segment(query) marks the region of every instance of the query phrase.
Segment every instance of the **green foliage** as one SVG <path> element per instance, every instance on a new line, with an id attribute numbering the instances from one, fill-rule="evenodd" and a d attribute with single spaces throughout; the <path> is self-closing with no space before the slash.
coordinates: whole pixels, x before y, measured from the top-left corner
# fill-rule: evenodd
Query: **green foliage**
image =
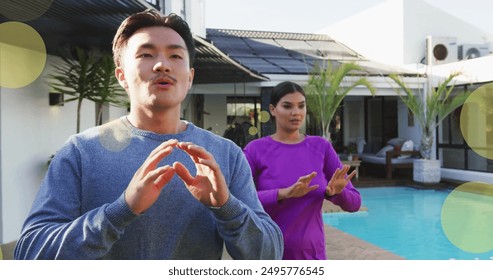
<path id="1" fill-rule="evenodd" d="M 395 74 L 388 75 L 398 86 L 395 90 L 403 101 L 419 122 L 422 129 L 421 151 L 423 158 L 430 159 L 431 150 L 431 146 L 433 138 L 434 131 L 438 124 L 457 108 L 463 105 L 466 100 L 469 96 L 471 92 L 466 90 L 461 91 L 453 95 L 455 84 L 449 85 L 454 78 L 461 74 L 459 73 L 452 73 L 442 82 L 435 88 L 430 89 L 428 94 L 423 98 L 423 92 L 419 92 L 416 96 L 411 89 L 403 82 L 402 78 Z M 400 93 L 403 89 L 404 94 Z"/>
<path id="2" fill-rule="evenodd" d="M 126 95 L 118 83 L 114 74 L 114 67 L 111 55 L 103 55 L 98 58 L 94 53 L 86 51 L 76 46 L 73 56 L 67 55 L 61 55 L 63 63 L 54 66 L 56 72 L 49 76 L 48 82 L 55 92 L 61 93 L 71 97 L 63 99 L 65 103 L 70 102 L 77 101 L 77 120 L 76 133 L 80 132 L 80 113 L 83 100 L 86 99 L 92 100 L 98 104 L 97 119 L 100 119 L 102 104 L 107 103 L 121 107 L 127 106 L 128 103 Z"/>
<path id="3" fill-rule="evenodd" d="M 86 98 L 96 103 L 97 105 L 96 116 L 96 125 L 101 125 L 100 121 L 102 113 L 102 108 L 104 104 L 111 104 L 118 107 L 128 107 L 128 96 L 124 90 L 119 84 L 114 73 L 115 68 L 112 56 L 110 55 L 103 55 L 94 66 L 96 66 L 97 80 L 97 89 L 87 96 Z"/>
<path id="4" fill-rule="evenodd" d="M 364 86 L 368 88 L 373 96 L 376 91 L 372 85 L 365 77 L 361 77 L 354 81 L 348 81 L 348 76 L 358 71 L 362 71 L 361 67 L 354 63 L 344 63 L 335 68 L 328 60 L 326 68 L 316 67 L 311 75 L 305 88 L 308 109 L 312 112 L 316 122 L 322 127 L 324 137 L 328 138 L 330 124 L 335 114 L 346 95 L 353 89 L 358 86 Z"/>

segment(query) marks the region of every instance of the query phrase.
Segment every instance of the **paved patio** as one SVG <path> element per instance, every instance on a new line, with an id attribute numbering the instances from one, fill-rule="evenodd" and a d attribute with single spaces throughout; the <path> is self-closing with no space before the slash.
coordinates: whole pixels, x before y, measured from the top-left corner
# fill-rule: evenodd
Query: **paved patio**
<path id="1" fill-rule="evenodd" d="M 333 227 L 327 226 L 325 227 L 326 235 L 326 251 L 328 260 L 403 260 L 404 258 L 383 249 L 346 233 Z"/>
<path id="2" fill-rule="evenodd" d="M 326 249 L 327 259 L 332 260 L 401 260 L 405 258 L 399 256 L 363 240 L 335 228 L 331 226 L 325 225 Z M 338 212 L 342 210 L 337 206 L 328 201 L 325 201 L 323 207 L 323 212 L 327 213 L 332 212 Z M 360 211 L 367 211 L 366 207 L 363 204 Z"/>

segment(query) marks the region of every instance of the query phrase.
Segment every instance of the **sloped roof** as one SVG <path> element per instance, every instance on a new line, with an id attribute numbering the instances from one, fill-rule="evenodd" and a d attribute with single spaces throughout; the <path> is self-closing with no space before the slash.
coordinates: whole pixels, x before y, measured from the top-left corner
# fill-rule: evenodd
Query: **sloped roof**
<path id="1" fill-rule="evenodd" d="M 79 46 L 83 48 L 100 50 L 107 53 L 111 53 L 112 39 L 122 21 L 130 15 L 154 7 L 143 0 L 96 1 L 92 0 L 75 0 L 51 1 L 28 0 L 24 1 L 10 0 L 2 0 L 0 7 L 0 23 L 12 20 L 22 21 L 35 29 L 43 38 L 48 53 L 54 55 L 60 55 L 61 51 L 71 46 Z M 234 82 L 235 79 L 247 82 L 267 80 L 267 78 L 257 73 L 252 72 L 223 53 L 209 42 L 195 35 L 196 50 L 195 75 L 194 83 L 199 84 Z"/>
<path id="2" fill-rule="evenodd" d="M 327 59 L 335 61 L 354 61 L 362 59 L 358 54 L 345 46 L 336 42 L 326 35 L 258 31 L 215 29 L 207 29 L 207 38 L 216 46 L 221 50 L 240 63 L 253 70 L 265 74 L 306 74 L 312 71 L 315 65 Z"/>
<path id="3" fill-rule="evenodd" d="M 111 52 L 111 42 L 116 31 L 121 22 L 127 17 L 132 14 L 153 7 L 143 0 L 94 1 L 88 0 L 39 1 L 33 0 L 24 1 L 8 0 L 2 0 L 0 11 L 0 23 L 12 20 L 21 21 L 33 27 L 41 36 L 44 39 L 48 53 L 53 54 L 58 54 L 59 48 L 71 45 L 75 45 L 88 48 L 95 48 Z"/>
<path id="4" fill-rule="evenodd" d="M 218 29 L 207 29 L 207 39 L 219 49 L 230 57 L 250 70 L 265 75 L 271 74 L 306 75 L 313 72 L 315 66 L 325 66 L 329 60 L 335 66 L 341 63 L 353 62 L 358 64 L 365 70 L 358 74 L 373 75 L 385 75 L 392 73 L 415 75 L 415 72 L 406 69 L 373 62 L 341 43 L 324 34 L 311 34 L 242 30 Z"/>
<path id="5" fill-rule="evenodd" d="M 199 84 L 221 83 L 244 82 L 251 82 L 268 80 L 268 78 L 261 74 L 248 68 L 234 60 L 220 50 L 210 42 L 198 36 L 195 36 L 196 55 L 194 67 L 196 72 L 194 80 L 194 83 Z"/>

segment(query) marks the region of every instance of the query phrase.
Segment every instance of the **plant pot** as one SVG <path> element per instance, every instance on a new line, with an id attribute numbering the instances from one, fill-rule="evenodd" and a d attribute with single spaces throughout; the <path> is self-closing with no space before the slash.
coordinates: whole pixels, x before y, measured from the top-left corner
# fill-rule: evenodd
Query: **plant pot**
<path id="1" fill-rule="evenodd" d="M 416 182 L 427 184 L 439 183 L 441 179 L 441 168 L 439 160 L 421 159 L 416 159 L 413 163 L 413 180 Z"/>

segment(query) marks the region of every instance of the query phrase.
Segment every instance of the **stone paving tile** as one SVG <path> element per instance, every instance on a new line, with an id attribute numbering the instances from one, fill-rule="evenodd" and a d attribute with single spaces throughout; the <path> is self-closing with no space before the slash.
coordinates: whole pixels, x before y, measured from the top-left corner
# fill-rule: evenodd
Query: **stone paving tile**
<path id="1" fill-rule="evenodd" d="M 333 227 L 325 225 L 326 241 L 326 251 L 328 260 L 402 260 L 405 259 L 379 247 L 348 234 Z"/>
<path id="2" fill-rule="evenodd" d="M 327 260 L 403 260 L 404 258 L 376 246 L 330 226 L 325 225 L 326 245 Z M 222 259 L 227 260 L 232 260 L 225 250 Z"/>

